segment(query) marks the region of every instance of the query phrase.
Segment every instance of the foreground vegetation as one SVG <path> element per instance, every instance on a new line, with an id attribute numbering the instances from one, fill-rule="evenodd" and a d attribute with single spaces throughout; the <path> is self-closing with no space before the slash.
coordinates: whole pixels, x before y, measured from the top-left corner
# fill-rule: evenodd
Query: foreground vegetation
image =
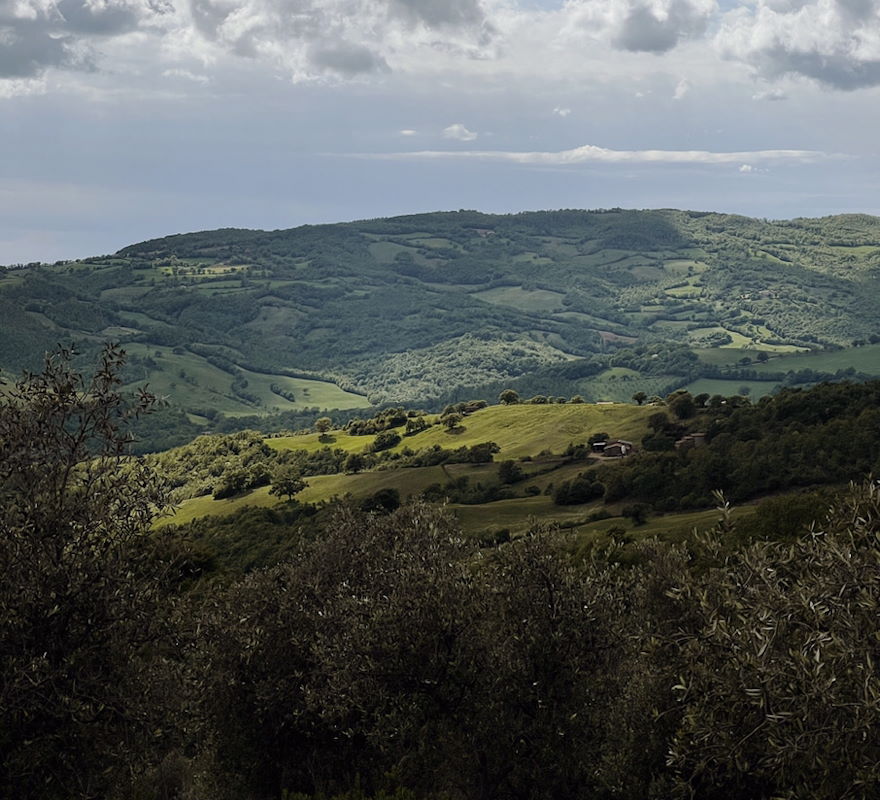
<path id="1" fill-rule="evenodd" d="M 872 798 L 880 791 L 876 615 L 880 594 L 880 491 L 871 481 L 838 491 L 813 525 L 781 537 L 771 523 L 761 536 L 742 537 L 723 497 L 716 495 L 718 521 L 709 533 L 678 543 L 613 539 L 576 557 L 558 530 L 536 524 L 516 540 L 486 544 L 464 535 L 446 510 L 423 501 L 363 510 L 344 504 L 328 512 L 319 530 L 300 525 L 305 507 L 289 504 L 276 514 L 288 514 L 284 556 L 249 574 L 215 572 L 198 538 L 153 531 L 151 518 L 166 505 L 168 488 L 146 460 L 127 457 L 126 422 L 154 404 L 148 394 L 130 402 L 119 394 L 119 353 L 108 351 L 94 380 L 84 380 L 62 356 L 9 392 L 0 405 L 0 571 L 0 795 L 19 798 L 189 798 L 193 800 L 296 798 L 467 800 L 691 798 Z M 797 394 L 752 409 L 771 428 L 791 413 L 805 434 L 868 403 L 854 386 L 849 407 L 839 386 L 797 401 Z M 722 417 L 722 435 L 733 439 L 747 408 Z"/>

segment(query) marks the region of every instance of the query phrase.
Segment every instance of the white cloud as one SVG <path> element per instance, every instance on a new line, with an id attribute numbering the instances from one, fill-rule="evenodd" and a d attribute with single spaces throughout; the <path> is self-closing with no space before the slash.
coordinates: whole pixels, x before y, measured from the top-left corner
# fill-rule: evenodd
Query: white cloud
<path id="1" fill-rule="evenodd" d="M 196 74 L 189 70 L 178 68 L 174 68 L 170 69 L 167 69 L 162 72 L 163 77 L 174 78 L 179 78 L 197 83 L 205 84 L 209 83 L 209 78 L 203 75 Z"/>
<path id="2" fill-rule="evenodd" d="M 682 100 L 690 90 L 690 84 L 687 79 L 682 78 L 677 84 L 674 91 L 673 98 L 675 101 Z"/>
<path id="3" fill-rule="evenodd" d="M 411 137 L 417 135 L 417 131 L 413 129 L 403 129 L 399 131 L 399 135 L 407 137 Z"/>
<path id="4" fill-rule="evenodd" d="M 751 173 L 755 172 L 755 168 L 749 164 L 742 164 L 739 168 L 739 173 Z"/>
<path id="5" fill-rule="evenodd" d="M 880 0 L 757 0 L 754 6 L 742 5 L 727 13 L 716 40 L 720 52 L 725 57 L 742 61 L 752 67 L 757 74 L 772 79 L 785 75 L 798 75 L 813 79 L 826 86 L 844 90 L 852 90 L 880 84 Z"/>
<path id="6" fill-rule="evenodd" d="M 462 141 L 472 141 L 478 138 L 478 133 L 469 130 L 462 123 L 454 123 L 443 130 L 443 136 L 446 138 Z"/>
<path id="7" fill-rule="evenodd" d="M 566 107 L 555 107 L 552 113 L 557 116 L 565 118 L 571 114 L 571 109 Z"/>
<path id="8" fill-rule="evenodd" d="M 788 96 L 784 91 L 778 88 L 775 88 L 757 92 L 753 94 L 752 99 L 758 101 L 778 102 L 787 100 Z"/>
<path id="9" fill-rule="evenodd" d="M 585 145 L 574 149 L 559 151 L 496 151 L 490 150 L 472 151 L 423 151 L 377 154 L 361 154 L 361 157 L 377 159 L 465 159 L 513 162 L 523 164 L 566 166 L 594 163 L 599 164 L 668 164 L 691 165 L 723 165 L 750 162 L 779 162 L 810 163 L 841 157 L 819 151 L 803 150 L 767 150 L 724 152 L 697 150 L 615 150 L 592 145 Z"/>

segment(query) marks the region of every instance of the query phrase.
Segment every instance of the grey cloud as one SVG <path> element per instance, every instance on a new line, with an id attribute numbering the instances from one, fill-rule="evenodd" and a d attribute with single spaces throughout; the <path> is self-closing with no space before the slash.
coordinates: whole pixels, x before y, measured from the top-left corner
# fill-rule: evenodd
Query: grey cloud
<path id="1" fill-rule="evenodd" d="M 431 28 L 454 27 L 458 28 L 467 27 L 477 27 L 485 23 L 485 16 L 483 10 L 477 0 L 390 0 L 390 12 L 414 23 L 422 23 Z"/>
<path id="2" fill-rule="evenodd" d="M 829 88 L 848 91 L 880 85 L 880 0 L 836 0 L 832 3 L 815 0 L 793 4 L 780 3 L 776 0 L 760 0 L 753 12 L 742 9 L 730 13 L 717 39 L 723 56 L 750 64 L 760 76 L 772 79 L 787 75 L 796 75 L 812 79 Z"/>
<path id="3" fill-rule="evenodd" d="M 387 71 L 389 66 L 383 57 L 362 45 L 346 42 L 337 42 L 328 45 L 324 45 L 310 48 L 309 54 L 311 62 L 321 70 L 331 72 L 344 77 L 350 78 L 359 75 Z"/>
<path id="4" fill-rule="evenodd" d="M 53 38 L 38 25 L 29 20 L 19 20 L 6 13 L 5 7 L 0 7 L 0 78 L 27 78 L 39 75 L 48 66 L 62 66 L 74 59 L 66 41 L 61 38 Z"/>
<path id="5" fill-rule="evenodd" d="M 707 9 L 698 7 L 685 0 L 673 0 L 664 14 L 660 14 L 653 8 L 641 4 L 632 6 L 619 27 L 612 41 L 615 47 L 625 50 L 658 53 L 667 52 L 676 46 L 681 39 L 699 35 L 705 31 L 708 20 Z"/>
<path id="6" fill-rule="evenodd" d="M 136 28 L 140 16 L 133 7 L 122 4 L 108 4 L 99 8 L 81 0 L 60 0 L 55 7 L 63 21 L 63 29 L 73 34 L 81 34 L 106 36 L 127 32 Z"/>
<path id="7" fill-rule="evenodd" d="M 156 2 L 132 3 L 121 0 L 101 4 L 91 3 L 86 0 L 62 0 L 50 6 L 32 4 L 21 9 L 11 0 L 0 0 L 0 78 L 27 78 L 39 76 L 48 68 L 91 69 L 95 64 L 85 53 L 92 38 L 111 37 L 129 32 L 137 27 L 144 12 L 161 12 L 163 7 Z"/>
<path id="8" fill-rule="evenodd" d="M 755 54 L 754 61 L 763 73 L 770 76 L 779 76 L 787 74 L 798 74 L 815 80 L 829 87 L 845 91 L 850 91 L 880 85 L 880 60 L 861 60 L 846 52 L 840 52 L 826 55 L 815 51 L 803 51 L 781 48 Z"/>

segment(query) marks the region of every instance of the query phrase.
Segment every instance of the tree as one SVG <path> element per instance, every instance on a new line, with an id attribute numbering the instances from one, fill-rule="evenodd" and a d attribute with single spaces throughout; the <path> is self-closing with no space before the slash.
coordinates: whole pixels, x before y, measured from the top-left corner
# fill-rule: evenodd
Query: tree
<path id="1" fill-rule="evenodd" d="M 449 431 L 456 429 L 460 424 L 463 418 L 462 414 L 456 413 L 449 413 L 442 417 L 441 421 Z"/>
<path id="2" fill-rule="evenodd" d="M 414 435 L 428 428 L 429 427 L 426 419 L 424 416 L 415 416 L 407 419 L 405 429 L 405 435 L 409 436 Z"/>
<path id="3" fill-rule="evenodd" d="M 327 433 L 331 428 L 333 423 L 331 418 L 325 416 L 318 418 L 315 422 L 315 428 L 320 435 L 320 439 L 323 441 Z"/>
<path id="4" fill-rule="evenodd" d="M 306 482 L 302 480 L 299 470 L 294 467 L 288 465 L 284 465 L 274 474 L 272 482 L 272 486 L 269 494 L 281 497 L 286 497 L 290 500 L 307 486 Z"/>
<path id="5" fill-rule="evenodd" d="M 499 403 L 506 405 L 518 404 L 520 401 L 520 396 L 514 389 L 504 389 L 499 395 Z"/>
<path id="6" fill-rule="evenodd" d="M 167 504 L 167 489 L 145 462 L 127 455 L 132 438 L 125 430 L 130 421 L 155 406 L 155 398 L 143 391 L 132 401 L 118 392 L 125 353 L 109 345 L 102 353 L 96 373 L 89 380 L 72 368 L 73 351 L 64 350 L 47 358 L 42 374 L 26 374 L 0 402 L 0 575 L 0 796 L 22 798 L 97 798 L 126 785 L 127 777 L 162 743 L 168 686 L 157 689 L 160 643 L 171 653 L 167 624 L 172 606 L 167 590 L 172 572 L 151 542 L 151 522 Z"/>
<path id="7" fill-rule="evenodd" d="M 381 489 L 361 502 L 360 509 L 365 512 L 371 513 L 388 514 L 399 508 L 401 504 L 399 490 L 390 487 Z"/>
<path id="8" fill-rule="evenodd" d="M 366 464 L 365 460 L 362 454 L 356 453 L 350 453 L 346 458 L 343 467 L 344 473 L 357 473 L 364 469 Z"/>
<path id="9" fill-rule="evenodd" d="M 648 395 L 644 391 L 639 391 L 633 394 L 632 398 L 640 407 L 648 399 Z"/>
<path id="10" fill-rule="evenodd" d="M 513 484 L 523 479 L 524 475 L 522 468 L 513 460 L 506 460 L 499 463 L 498 476 L 500 483 L 505 484 Z"/>
<path id="11" fill-rule="evenodd" d="M 668 404 L 670 409 L 678 419 L 688 419 L 693 417 L 696 413 L 697 408 L 692 395 L 688 392 L 680 392 L 669 399 Z"/>
<path id="12" fill-rule="evenodd" d="M 727 556 L 716 533 L 707 542 L 707 562 L 721 565 L 680 583 L 673 596 L 680 608 L 672 611 L 677 624 L 668 642 L 684 660 L 671 674 L 684 676 L 673 688 L 683 711 L 669 750 L 669 763 L 680 781 L 681 796 L 708 798 L 755 797 L 874 798 L 880 790 L 880 744 L 875 734 L 880 723 L 877 626 L 877 607 L 880 600 L 880 567 L 876 545 L 880 524 L 880 489 L 870 483 L 846 493 L 830 511 L 824 523 L 793 543 L 761 542 Z"/>

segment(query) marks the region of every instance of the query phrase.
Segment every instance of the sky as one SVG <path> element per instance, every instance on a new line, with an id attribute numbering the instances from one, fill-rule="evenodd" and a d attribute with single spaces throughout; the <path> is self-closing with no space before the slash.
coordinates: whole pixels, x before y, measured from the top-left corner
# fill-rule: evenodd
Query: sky
<path id="1" fill-rule="evenodd" d="M 678 208 L 732 212 L 777 219 L 849 212 L 880 213 L 880 0 L 280 0 L 0 0 L 0 264 L 56 260 L 102 254 L 160 235 L 225 227 L 274 228 L 458 208 L 497 212 L 563 208 Z"/>

